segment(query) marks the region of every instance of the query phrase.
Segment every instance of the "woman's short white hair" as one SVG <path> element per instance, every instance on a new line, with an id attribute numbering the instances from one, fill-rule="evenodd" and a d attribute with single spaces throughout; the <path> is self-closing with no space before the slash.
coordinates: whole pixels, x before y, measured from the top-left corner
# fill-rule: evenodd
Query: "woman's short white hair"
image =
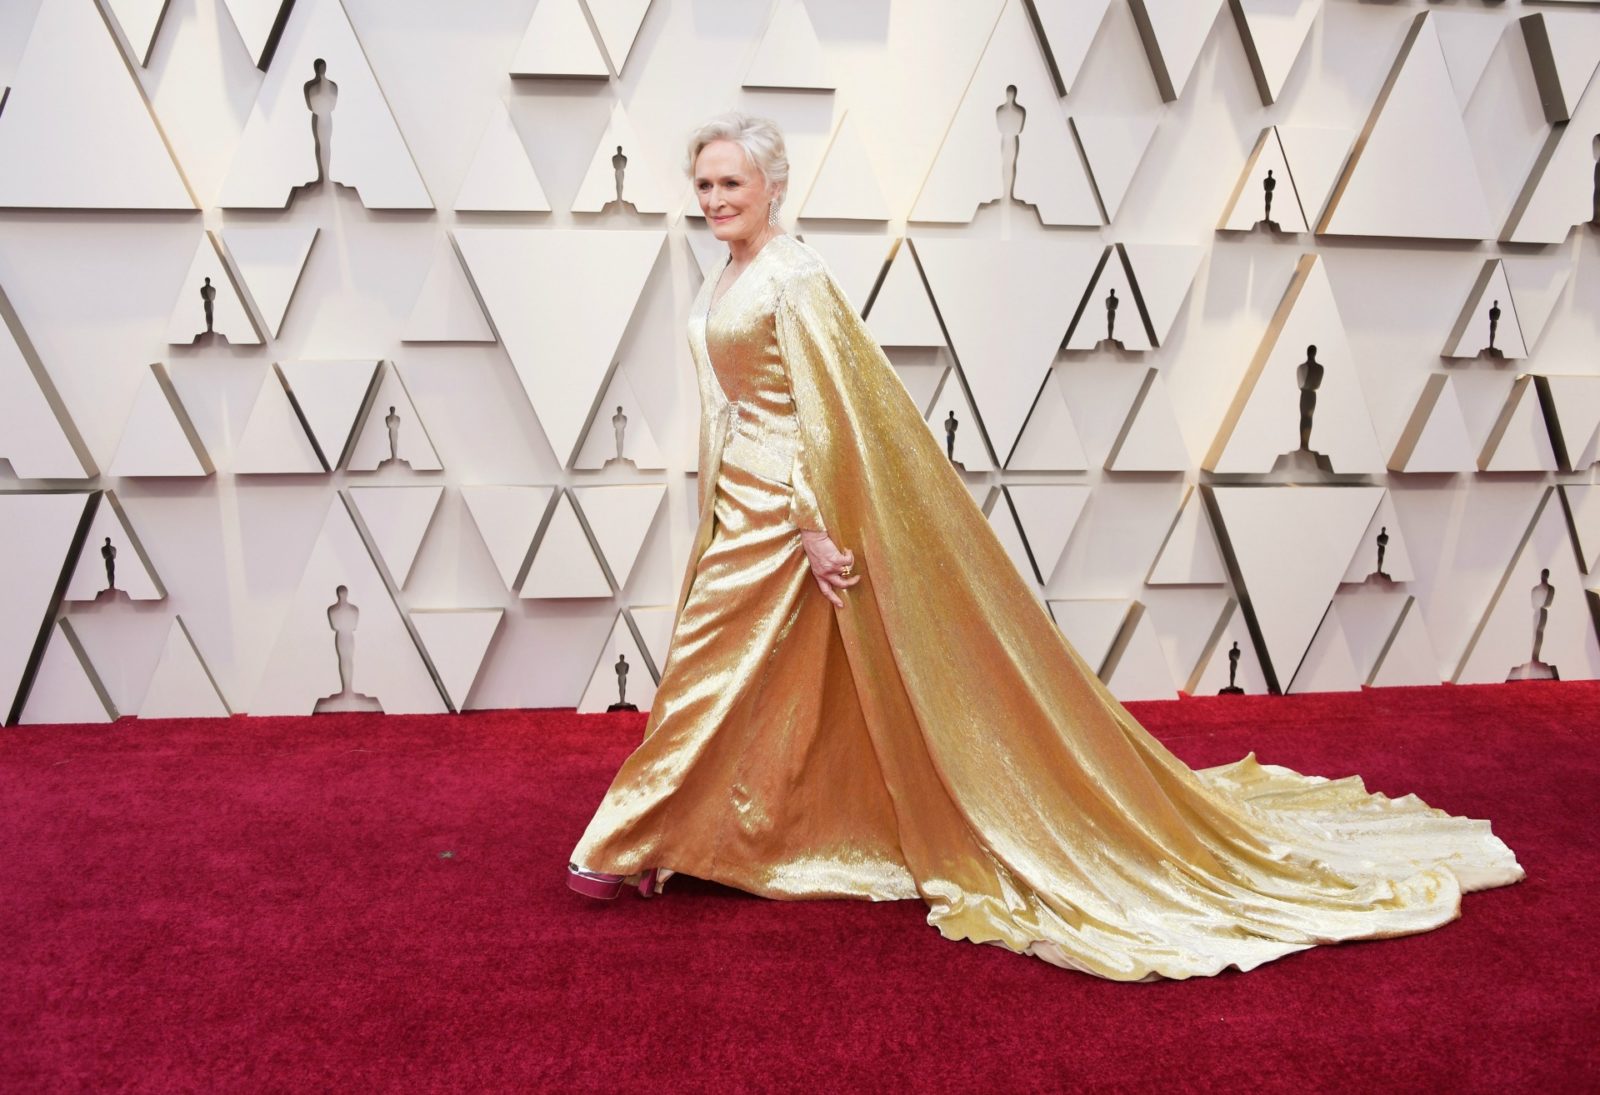
<path id="1" fill-rule="evenodd" d="M 702 149 L 715 140 L 728 140 L 738 144 L 771 187 L 786 190 L 789 167 L 783 135 L 776 123 L 767 118 L 751 116 L 738 111 L 729 111 L 711 119 L 696 129 L 690 137 L 686 170 L 692 179 L 696 160 Z"/>

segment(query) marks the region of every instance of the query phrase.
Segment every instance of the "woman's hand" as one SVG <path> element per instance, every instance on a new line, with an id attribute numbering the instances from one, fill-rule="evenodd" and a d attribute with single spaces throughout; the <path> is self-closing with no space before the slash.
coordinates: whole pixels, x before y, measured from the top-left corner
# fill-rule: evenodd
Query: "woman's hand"
<path id="1" fill-rule="evenodd" d="M 853 551 L 841 551 L 825 531 L 801 529 L 802 543 L 808 558 L 813 576 L 824 595 L 837 607 L 844 607 L 844 602 L 835 590 L 853 587 L 860 579 L 861 575 L 849 576 L 854 560 Z"/>

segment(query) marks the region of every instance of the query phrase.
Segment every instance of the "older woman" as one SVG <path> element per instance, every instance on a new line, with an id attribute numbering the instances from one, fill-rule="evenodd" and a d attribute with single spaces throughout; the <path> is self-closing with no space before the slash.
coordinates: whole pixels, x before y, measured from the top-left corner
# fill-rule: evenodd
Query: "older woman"
<path id="1" fill-rule="evenodd" d="M 1241 970 L 1321 942 L 1422 932 L 1457 918 L 1462 892 L 1516 882 L 1525 872 L 1485 821 L 1451 816 L 1414 798 L 1368 794 L 1357 776 L 1331 781 L 1254 760 L 1192 771 L 1145 731 L 1070 647 L 1020 576 L 892 368 L 816 252 L 777 226 L 789 174 L 781 135 L 771 122 L 730 112 L 694 132 L 688 161 L 704 217 L 730 251 L 692 306 L 687 329 L 701 389 L 700 520 L 666 663 L 641 745 L 624 763 L 572 855 L 568 883 L 587 895 L 613 898 L 629 876 L 647 896 L 676 870 L 772 898 L 922 899 L 945 937 L 997 944 L 1105 978 L 1139 981 Z"/>

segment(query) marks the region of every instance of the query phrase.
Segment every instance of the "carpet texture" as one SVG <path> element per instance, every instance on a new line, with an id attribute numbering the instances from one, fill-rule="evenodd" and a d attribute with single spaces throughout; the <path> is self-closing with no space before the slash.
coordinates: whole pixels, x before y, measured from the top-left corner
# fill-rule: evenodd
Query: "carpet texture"
<path id="1" fill-rule="evenodd" d="M 1600 982 L 1593 953 L 1600 936 L 1600 682 L 1536 683 L 1279 697 L 1216 697 L 1130 705 L 1139 719 L 1192 767 L 1231 762 L 1253 748 L 1260 760 L 1332 777 L 1360 773 L 1370 789 L 1490 820 L 1529 873 L 1521 884 L 1465 896 L 1462 917 L 1431 934 L 1315 947 L 1243 973 L 1139 985 L 1102 981 L 995 948 L 943 940 L 925 921 L 921 902 L 770 902 L 679 875 L 658 900 L 587 901 L 564 888 L 565 860 L 616 767 L 642 733 L 644 715 L 578 716 L 568 710 L 475 713 L 459 717 L 323 716 L 3 729 L 0 743 L 0 1091 L 34 1091 L 863 1090 L 1579 1091 L 1600 1089 Z"/>

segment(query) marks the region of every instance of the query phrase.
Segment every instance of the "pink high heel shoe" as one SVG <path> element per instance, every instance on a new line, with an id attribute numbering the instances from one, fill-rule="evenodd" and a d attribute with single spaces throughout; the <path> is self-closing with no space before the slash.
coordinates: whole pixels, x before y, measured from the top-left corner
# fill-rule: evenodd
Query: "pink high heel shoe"
<path id="1" fill-rule="evenodd" d="M 595 899 L 612 900 L 618 895 L 626 876 L 601 872 L 586 871 L 569 862 L 568 873 L 568 887 L 576 892 Z M 658 882 L 658 869 L 652 868 L 642 873 L 639 878 L 637 889 L 641 897 L 648 898 L 660 892 L 664 879 Z"/>

